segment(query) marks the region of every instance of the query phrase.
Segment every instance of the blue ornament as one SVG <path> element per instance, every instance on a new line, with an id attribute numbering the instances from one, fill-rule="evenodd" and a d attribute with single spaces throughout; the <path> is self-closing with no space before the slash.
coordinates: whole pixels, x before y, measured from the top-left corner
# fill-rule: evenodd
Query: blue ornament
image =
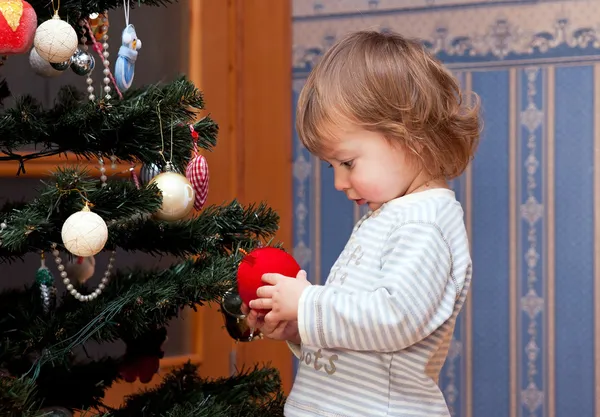
<path id="1" fill-rule="evenodd" d="M 141 47 L 141 40 L 137 38 L 134 26 L 132 24 L 128 24 L 122 34 L 122 44 L 119 50 L 115 66 L 115 78 L 118 88 L 122 91 L 126 91 L 131 87 L 134 76 L 135 62 L 137 59 L 138 51 Z"/>

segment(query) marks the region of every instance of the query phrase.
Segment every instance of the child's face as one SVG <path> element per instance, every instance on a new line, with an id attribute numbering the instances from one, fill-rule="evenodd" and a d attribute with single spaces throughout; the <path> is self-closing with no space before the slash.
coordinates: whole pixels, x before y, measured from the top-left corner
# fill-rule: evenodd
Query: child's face
<path id="1" fill-rule="evenodd" d="M 376 210 L 386 202 L 402 196 L 418 187 L 427 180 L 425 172 L 410 157 L 402 146 L 392 144 L 380 133 L 357 129 L 341 129 L 336 132 L 337 140 L 333 140 L 324 158 L 334 169 L 334 184 L 336 189 L 344 192 L 350 200 L 354 200 L 359 205 L 367 204 L 371 210 Z"/>

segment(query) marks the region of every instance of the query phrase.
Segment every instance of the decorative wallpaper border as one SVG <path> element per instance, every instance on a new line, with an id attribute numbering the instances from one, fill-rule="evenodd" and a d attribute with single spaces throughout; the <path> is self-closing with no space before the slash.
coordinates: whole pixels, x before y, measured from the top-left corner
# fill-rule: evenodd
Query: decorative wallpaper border
<path id="1" fill-rule="evenodd" d="M 304 78 L 311 70 L 323 52 L 333 44 L 336 39 L 351 31 L 365 29 L 384 31 L 391 29 L 402 31 L 404 35 L 421 39 L 423 43 L 451 68 L 460 69 L 473 69 L 479 67 L 540 64 L 547 60 L 564 62 L 600 59 L 600 5 L 600 1 L 571 1 L 544 3 L 543 9 L 535 5 L 462 8 L 458 10 L 454 8 L 437 12 L 423 12 L 411 14 L 392 14 L 384 16 L 363 16 L 323 21 L 302 21 L 294 23 L 293 73 L 295 78 Z"/>
<path id="2" fill-rule="evenodd" d="M 409 13 L 417 11 L 424 11 L 431 12 L 450 8 L 471 7 L 487 7 L 510 4 L 517 6 L 524 4 L 538 3 L 540 0 L 338 0 L 334 1 L 326 0 L 293 0 L 293 16 L 295 20 L 309 19 L 314 20 L 335 17 L 347 17 L 355 15 L 395 13 Z M 554 1 L 565 1 L 563 0 L 544 0 L 545 2 Z"/>

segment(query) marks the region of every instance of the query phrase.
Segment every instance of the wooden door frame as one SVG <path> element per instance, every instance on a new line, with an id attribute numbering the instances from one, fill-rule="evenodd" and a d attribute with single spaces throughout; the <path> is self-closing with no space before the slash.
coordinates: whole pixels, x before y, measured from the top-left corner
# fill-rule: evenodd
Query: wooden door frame
<path id="1" fill-rule="evenodd" d="M 225 1 L 191 0 L 190 7 L 189 77 L 204 94 L 207 112 L 219 125 L 219 137 L 214 152 L 206 153 L 211 175 L 209 197 L 209 203 L 218 204 L 235 198 L 244 203 L 264 201 L 276 210 L 280 217 L 280 228 L 275 238 L 291 250 L 293 224 L 292 163 L 291 8 L 290 0 L 231 0 Z M 293 370 L 292 356 L 285 343 L 266 340 L 237 344 L 222 330 L 223 322 L 216 308 L 204 308 L 195 315 L 194 350 L 200 353 L 202 359 L 201 374 L 213 376 L 226 376 L 236 368 L 247 368 L 257 364 L 268 363 L 280 370 L 285 393 L 290 392 Z"/>

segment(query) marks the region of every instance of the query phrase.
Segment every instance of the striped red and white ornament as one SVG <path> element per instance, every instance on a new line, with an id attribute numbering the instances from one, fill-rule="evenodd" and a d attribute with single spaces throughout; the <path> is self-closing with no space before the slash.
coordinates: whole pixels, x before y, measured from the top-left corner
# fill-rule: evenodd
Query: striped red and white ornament
<path id="1" fill-rule="evenodd" d="M 198 152 L 197 142 L 198 134 L 191 124 L 189 128 L 194 141 L 194 155 L 192 159 L 189 163 L 186 169 L 186 177 L 193 187 L 195 194 L 194 208 L 200 211 L 206 202 L 209 188 L 209 174 L 208 165 L 205 157 Z"/>

